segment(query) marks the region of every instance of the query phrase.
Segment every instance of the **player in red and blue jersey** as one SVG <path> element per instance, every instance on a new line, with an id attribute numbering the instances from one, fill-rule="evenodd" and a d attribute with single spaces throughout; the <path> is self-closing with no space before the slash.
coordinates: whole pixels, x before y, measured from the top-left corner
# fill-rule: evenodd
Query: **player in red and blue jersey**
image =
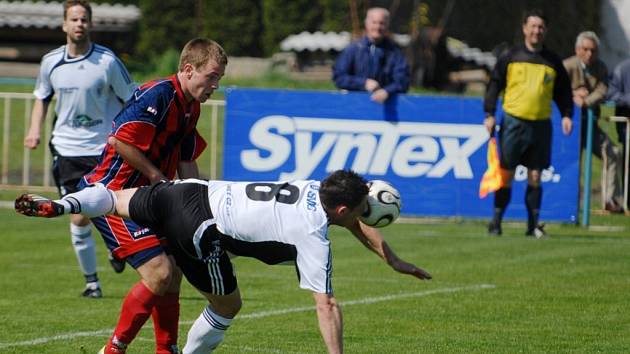
<path id="1" fill-rule="evenodd" d="M 193 39 L 182 50 L 178 73 L 166 79 L 152 81 L 139 87 L 112 123 L 112 132 L 98 164 L 93 171 L 82 178 L 81 187 L 99 183 L 112 190 L 137 187 L 175 178 L 199 178 L 198 169 L 195 161 L 207 145 L 197 131 L 196 126 L 200 112 L 200 103 L 205 102 L 217 88 L 227 66 L 227 56 L 218 44 L 208 39 Z M 141 280 L 133 286 L 123 302 L 119 322 L 103 353 L 123 353 L 150 315 L 153 319 L 156 339 L 156 353 L 177 353 L 177 336 L 179 313 L 179 289 L 181 281 L 181 273 L 175 265 L 173 258 L 165 253 L 156 234 L 150 229 L 116 216 L 109 215 L 92 219 L 114 257 L 125 260 L 141 275 Z"/>
<path id="2" fill-rule="evenodd" d="M 166 79 L 151 81 L 141 86 L 134 93 L 131 104 L 114 119 L 108 145 L 104 149 L 100 162 L 94 170 L 83 178 L 82 185 L 100 183 L 112 190 L 117 190 L 148 185 L 158 181 L 175 179 L 179 164 L 192 164 L 205 148 L 206 143 L 196 130 L 200 109 L 199 101 L 187 102 L 176 74 Z M 156 237 L 143 237 L 153 231 L 134 225 L 121 224 L 119 218 L 115 217 L 110 220 L 98 217 L 95 222 L 115 258 L 126 259 L 133 267 L 142 264 L 142 259 L 136 260 L 138 251 L 144 250 L 151 246 L 160 246 Z M 144 166 L 148 167 L 142 172 Z"/>

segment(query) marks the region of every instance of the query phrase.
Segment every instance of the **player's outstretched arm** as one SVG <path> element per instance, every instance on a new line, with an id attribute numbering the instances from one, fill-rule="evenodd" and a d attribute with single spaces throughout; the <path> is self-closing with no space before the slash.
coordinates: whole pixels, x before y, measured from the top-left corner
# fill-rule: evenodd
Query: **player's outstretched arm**
<path id="1" fill-rule="evenodd" d="M 312 293 L 315 301 L 320 331 L 323 339 L 327 347 L 328 352 L 332 354 L 338 354 L 343 353 L 343 330 L 342 311 L 335 298 L 332 294 L 318 293 Z"/>
<path id="2" fill-rule="evenodd" d="M 424 270 L 399 258 L 383 238 L 379 231 L 376 229 L 366 225 L 357 220 L 349 229 L 355 237 L 369 249 L 376 253 L 396 271 L 404 274 L 408 274 L 420 279 L 432 279 L 432 276 Z"/>

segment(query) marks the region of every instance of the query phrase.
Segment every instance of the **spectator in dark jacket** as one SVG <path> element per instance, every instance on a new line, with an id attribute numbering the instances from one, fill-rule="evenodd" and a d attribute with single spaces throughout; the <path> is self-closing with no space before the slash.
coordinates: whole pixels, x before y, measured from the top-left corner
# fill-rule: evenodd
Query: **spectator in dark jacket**
<path id="1" fill-rule="evenodd" d="M 409 85 L 409 68 L 401 50 L 392 40 L 386 37 L 389 23 L 389 13 L 386 9 L 377 7 L 368 9 L 365 21 L 365 36 L 349 45 L 339 56 L 333 68 L 333 80 L 338 88 L 353 91 L 364 91 L 371 92 L 371 99 L 379 103 L 384 103 L 391 94 L 407 92 Z"/>
<path id="2" fill-rule="evenodd" d="M 611 76 L 607 98 L 615 103 L 616 109 L 615 114 L 618 116 L 630 117 L 630 59 L 626 59 L 616 66 Z M 625 138 L 626 134 L 626 122 L 618 122 L 616 125 L 619 141 L 623 146 L 622 151 L 624 155 L 624 161 L 628 158 L 625 154 L 626 142 Z M 625 178 L 630 184 L 630 173 L 625 169 Z M 630 197 L 624 201 L 626 208 L 630 208 Z"/>

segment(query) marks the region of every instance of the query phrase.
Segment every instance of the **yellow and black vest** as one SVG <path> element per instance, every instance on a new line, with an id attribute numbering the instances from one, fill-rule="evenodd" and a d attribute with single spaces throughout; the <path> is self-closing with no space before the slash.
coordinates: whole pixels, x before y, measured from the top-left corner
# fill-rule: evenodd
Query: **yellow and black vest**
<path id="1" fill-rule="evenodd" d="M 494 115 L 499 94 L 503 91 L 503 110 L 510 115 L 527 120 L 542 120 L 549 119 L 551 115 L 551 100 L 555 101 L 562 115 L 571 117 L 573 113 L 572 93 L 569 78 L 560 58 L 550 51 L 544 48 L 537 52 L 530 51 L 523 45 L 510 50 L 499 58 L 490 78 L 484 101 L 484 110 L 487 114 Z"/>

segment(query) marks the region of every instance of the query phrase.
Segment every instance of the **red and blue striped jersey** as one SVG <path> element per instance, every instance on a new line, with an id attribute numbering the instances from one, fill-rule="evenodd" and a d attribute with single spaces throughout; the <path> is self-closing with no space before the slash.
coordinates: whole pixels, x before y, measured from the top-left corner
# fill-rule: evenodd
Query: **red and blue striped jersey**
<path id="1" fill-rule="evenodd" d="M 112 131 L 110 135 L 125 143 L 132 145 L 144 153 L 147 158 L 169 179 L 175 178 L 179 161 L 195 161 L 206 147 L 206 143 L 197 131 L 196 126 L 200 113 L 200 104 L 197 100 L 187 104 L 176 74 L 165 79 L 151 81 L 139 87 L 125 106 L 112 122 Z M 111 145 L 107 144 L 101 155 L 99 163 L 92 172 L 83 177 L 85 184 L 102 183 L 108 188 L 114 190 L 137 187 L 150 184 L 149 179 L 125 161 Z"/>

